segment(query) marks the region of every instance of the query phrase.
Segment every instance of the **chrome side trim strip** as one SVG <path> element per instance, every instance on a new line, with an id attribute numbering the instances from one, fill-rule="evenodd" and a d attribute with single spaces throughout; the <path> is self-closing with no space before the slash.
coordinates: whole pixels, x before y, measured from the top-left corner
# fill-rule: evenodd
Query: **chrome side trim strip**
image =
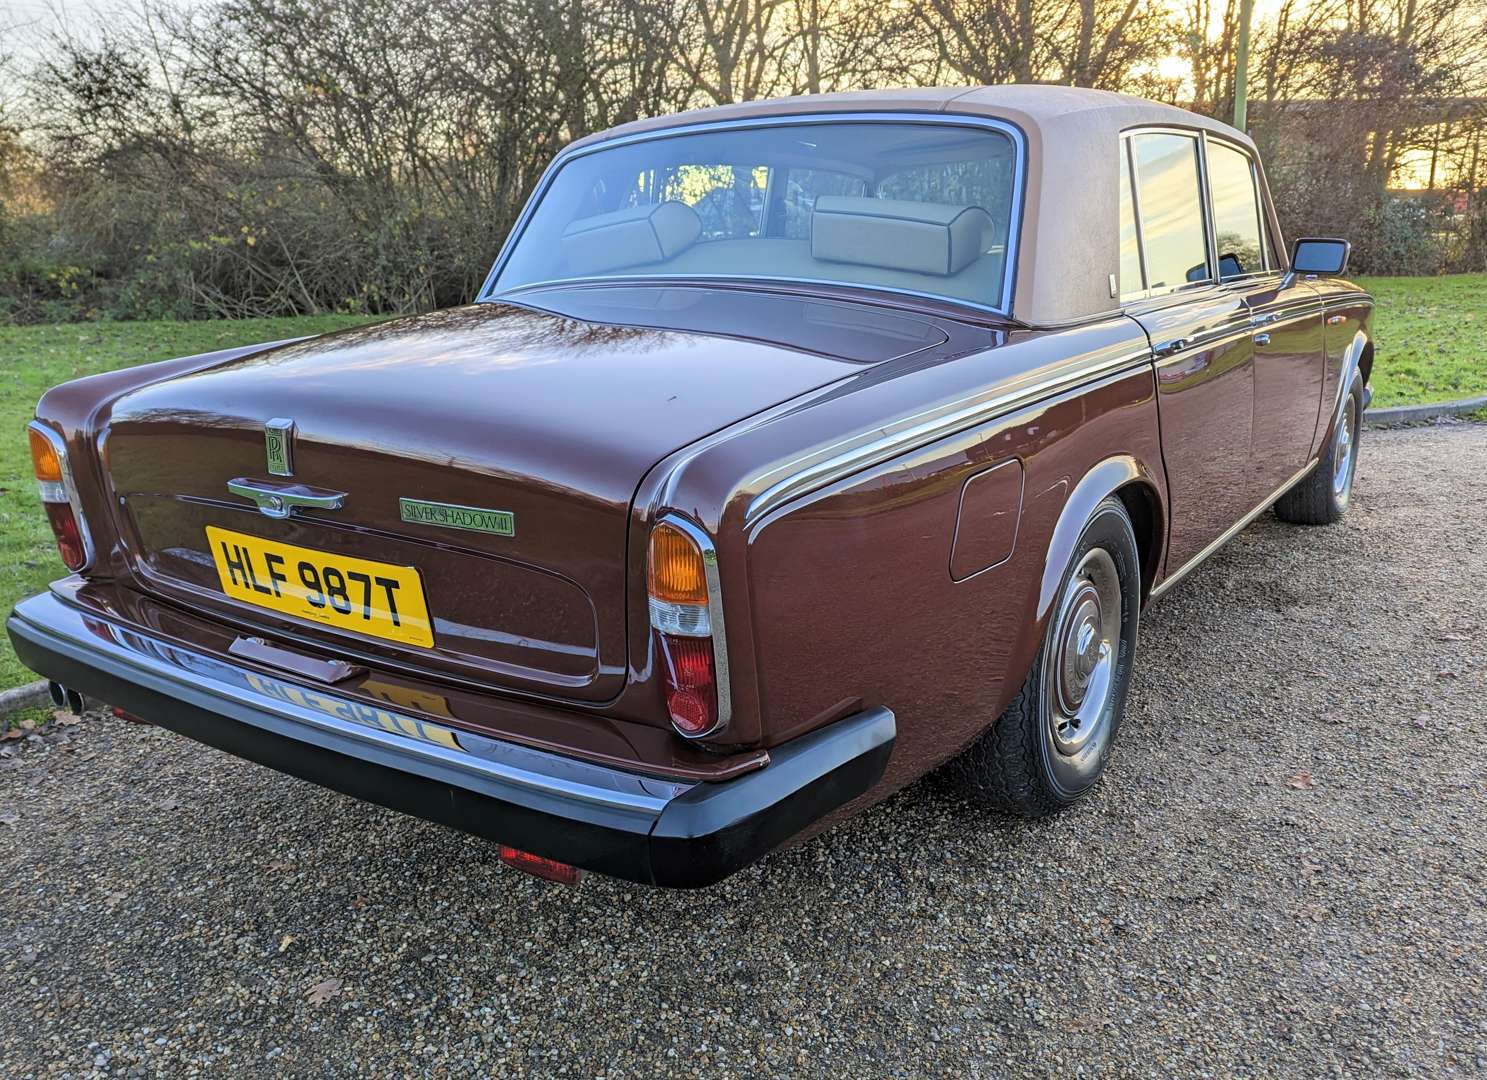
<path id="1" fill-rule="evenodd" d="M 653 818 L 678 794 L 693 786 L 689 783 L 642 776 L 481 735 L 346 698 L 323 689 L 304 686 L 224 662 L 79 610 L 55 591 L 20 604 L 13 617 L 32 626 L 55 648 L 103 670 L 128 669 L 130 681 L 171 694 L 177 699 L 317 746 L 348 738 L 364 746 L 366 757 L 397 769 L 400 760 L 471 777 L 540 800 L 581 801 L 628 817 Z"/>
<path id="2" fill-rule="evenodd" d="M 949 411 L 931 410 L 892 422 L 853 440 L 847 440 L 774 470 L 766 476 L 786 471 L 787 475 L 768 486 L 751 500 L 744 516 L 746 526 L 787 501 L 931 442 L 1103 377 L 1119 375 L 1151 363 L 1150 349 L 1119 356 L 1073 371 L 1021 385 L 972 405 L 960 408 L 946 407 Z"/>
<path id="3" fill-rule="evenodd" d="M 1155 600 L 1164 594 L 1272 506 L 1275 501 L 1316 468 L 1320 459 L 1314 456 L 1309 463 L 1282 484 L 1258 505 L 1175 572 L 1169 575 L 1159 584 L 1151 590 L 1150 599 Z"/>
<path id="4" fill-rule="evenodd" d="M 1156 347 L 1159 368 L 1181 359 L 1194 350 L 1214 347 L 1227 341 L 1240 339 L 1261 329 L 1268 332 L 1308 318 L 1319 317 L 1323 314 L 1323 308 L 1310 306 L 1304 310 L 1278 315 L 1263 312 L 1251 318 L 1246 316 L 1242 321 L 1231 320 L 1216 328 L 1190 340 L 1183 340 L 1179 349 L 1171 350 L 1176 341 L 1159 343 Z"/>
<path id="5" fill-rule="evenodd" d="M 666 512 L 658 519 L 657 524 L 667 524 L 685 533 L 697 544 L 703 558 L 708 600 L 707 609 L 707 622 L 711 637 L 717 698 L 717 723 L 707 731 L 691 736 L 678 732 L 683 738 L 696 739 L 709 737 L 724 729 L 731 719 L 731 688 L 724 617 L 716 547 L 707 532 L 689 519 L 674 512 Z M 653 626 L 655 614 L 652 608 Z"/>

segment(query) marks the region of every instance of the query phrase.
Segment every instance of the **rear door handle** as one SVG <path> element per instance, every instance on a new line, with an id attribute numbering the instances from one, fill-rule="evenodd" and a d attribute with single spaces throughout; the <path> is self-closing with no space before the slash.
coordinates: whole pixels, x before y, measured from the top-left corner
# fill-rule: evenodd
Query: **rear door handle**
<path id="1" fill-rule="evenodd" d="M 1177 338 L 1157 346 L 1154 351 L 1157 357 L 1168 357 L 1181 352 L 1188 347 L 1189 341 L 1185 338 Z"/>
<path id="2" fill-rule="evenodd" d="M 1346 316 L 1341 314 L 1336 314 L 1328 317 L 1326 321 L 1328 325 L 1340 325 L 1346 321 Z"/>

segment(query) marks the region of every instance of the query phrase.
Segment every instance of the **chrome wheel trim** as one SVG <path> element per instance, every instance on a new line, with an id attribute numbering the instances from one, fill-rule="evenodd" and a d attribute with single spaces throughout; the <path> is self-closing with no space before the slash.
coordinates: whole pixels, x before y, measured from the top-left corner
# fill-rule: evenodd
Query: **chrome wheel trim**
<path id="1" fill-rule="evenodd" d="M 1356 447 L 1357 407 L 1356 397 L 1350 393 L 1345 400 L 1343 411 L 1339 419 L 1334 448 L 1334 468 L 1332 480 L 1333 493 L 1339 504 L 1345 506 L 1350 496 L 1353 474 L 1353 460 Z"/>
<path id="2" fill-rule="evenodd" d="M 1050 628 L 1044 653 L 1042 702 L 1048 766 L 1058 787 L 1071 793 L 1081 791 L 1096 779 L 1111 735 L 1114 691 L 1121 644 L 1123 592 L 1115 561 L 1108 551 L 1097 546 L 1085 553 L 1065 583 Z"/>

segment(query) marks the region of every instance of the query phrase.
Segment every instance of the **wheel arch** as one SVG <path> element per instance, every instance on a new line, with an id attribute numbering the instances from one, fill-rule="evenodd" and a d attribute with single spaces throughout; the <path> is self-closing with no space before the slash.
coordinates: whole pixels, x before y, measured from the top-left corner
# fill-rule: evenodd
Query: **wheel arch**
<path id="1" fill-rule="evenodd" d="M 1374 344 L 1371 338 L 1365 338 L 1357 362 L 1357 369 L 1362 375 L 1365 386 L 1369 384 L 1374 360 Z"/>
<path id="2" fill-rule="evenodd" d="M 1359 329 L 1345 351 L 1341 367 L 1335 400 L 1326 421 L 1326 427 L 1319 445 L 1324 446 L 1332 437 L 1335 426 L 1341 414 L 1343 403 L 1351 387 L 1354 375 L 1361 374 L 1365 387 L 1370 379 L 1374 356 L 1373 342 L 1364 329 Z"/>
<path id="3" fill-rule="evenodd" d="M 1145 479 L 1138 479 L 1123 485 L 1115 493 L 1126 507 L 1136 535 L 1142 570 L 1141 595 L 1143 607 L 1149 597 L 1160 564 L 1166 530 L 1164 511 L 1156 487 Z"/>
<path id="4" fill-rule="evenodd" d="M 1150 472 L 1131 454 L 1120 454 L 1102 460 L 1090 468 L 1074 486 L 1059 515 L 1045 553 L 1036 617 L 1040 627 L 1048 618 L 1067 565 L 1081 533 L 1098 505 L 1108 497 L 1114 496 L 1120 499 L 1131 518 L 1142 566 L 1141 592 L 1143 604 L 1149 595 L 1161 557 L 1165 532 L 1165 508 L 1157 485 Z"/>

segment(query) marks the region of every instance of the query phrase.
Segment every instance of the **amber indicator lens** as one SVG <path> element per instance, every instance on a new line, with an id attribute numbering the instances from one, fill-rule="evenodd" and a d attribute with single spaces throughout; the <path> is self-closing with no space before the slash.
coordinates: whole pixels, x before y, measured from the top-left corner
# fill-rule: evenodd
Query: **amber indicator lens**
<path id="1" fill-rule="evenodd" d="M 576 867 L 514 848 L 502 845 L 499 850 L 499 857 L 502 862 L 513 868 L 543 879 L 569 885 L 577 885 L 582 872 Z"/>
<path id="2" fill-rule="evenodd" d="M 648 589 L 651 597 L 667 602 L 703 605 L 707 603 L 706 576 L 702 553 L 697 544 L 682 531 L 670 525 L 660 524 L 651 532 L 648 571 Z"/>
<path id="3" fill-rule="evenodd" d="M 35 478 L 45 484 L 61 484 L 63 480 L 62 462 L 53 441 L 43 432 L 35 427 L 29 427 L 28 434 Z"/>

